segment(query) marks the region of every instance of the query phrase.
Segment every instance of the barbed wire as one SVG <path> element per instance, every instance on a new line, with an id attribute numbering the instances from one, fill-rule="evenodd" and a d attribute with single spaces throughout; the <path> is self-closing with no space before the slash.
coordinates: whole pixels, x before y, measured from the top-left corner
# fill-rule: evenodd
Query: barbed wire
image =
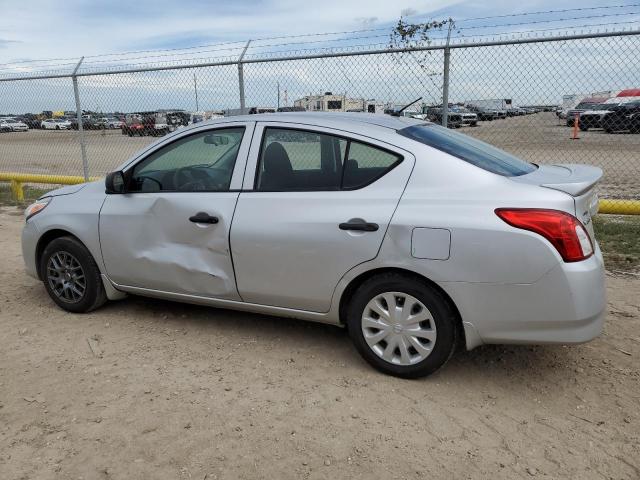
<path id="1" fill-rule="evenodd" d="M 504 18 L 514 18 L 539 15 L 601 10 L 606 11 L 615 9 L 640 7 L 639 3 L 620 5 L 608 5 L 593 7 L 582 7 L 531 12 L 525 12 L 509 14 L 467 18 L 455 20 L 456 24 L 474 21 Z M 243 49 L 247 40 L 231 41 L 193 46 L 159 49 L 136 50 L 127 52 L 120 52 L 85 55 L 85 59 L 119 56 L 122 57 L 113 61 L 121 61 L 130 55 L 146 53 L 175 52 L 180 52 L 227 45 L 238 45 L 234 47 L 229 47 L 230 50 Z M 363 29 L 333 32 L 325 32 L 263 37 L 252 40 L 254 44 L 264 41 L 279 40 L 289 40 L 298 38 L 321 37 L 389 31 L 393 26 L 388 26 L 368 29 Z M 570 21 L 591 18 L 599 18 L 639 14 L 637 12 L 623 12 L 616 13 L 548 20 L 544 20 L 506 24 L 499 24 L 487 26 L 482 25 L 466 27 L 460 29 L 475 29 L 546 23 L 554 21 Z M 73 60 L 77 63 L 78 57 L 61 57 L 50 59 L 38 59 L 20 60 L 12 62 L 0 63 L 0 66 L 17 65 L 32 63 Z M 178 55 L 198 54 L 198 52 L 189 52 L 187 53 L 174 53 Z M 300 43 L 313 43 L 311 42 L 289 42 L 280 45 Z M 105 63 L 111 60 L 100 60 L 91 63 Z M 255 45 L 254 48 L 268 46 L 266 45 Z"/>
<path id="2" fill-rule="evenodd" d="M 224 42 L 211 45 L 218 46 L 230 45 L 228 47 L 199 50 L 197 46 L 173 49 L 138 51 L 158 54 L 135 57 L 130 57 L 134 52 L 127 52 L 116 58 L 103 58 L 119 54 L 113 54 L 86 56 L 81 68 L 82 72 L 90 72 L 92 68 L 106 64 L 109 71 L 151 66 L 191 66 L 197 67 L 199 63 L 227 62 L 237 59 L 237 55 L 213 56 L 207 54 L 224 51 L 230 53 L 245 47 L 246 41 Z M 265 37 L 262 41 L 267 40 L 318 37 L 324 37 L 317 40 L 282 42 L 260 44 L 261 39 L 254 40 L 246 58 L 273 58 L 294 53 L 300 55 L 308 54 L 356 51 L 363 48 L 379 48 L 390 47 L 389 42 L 352 43 L 359 40 L 373 40 L 388 37 L 389 33 L 373 35 L 327 39 L 326 36 L 350 32 L 335 32 L 279 37 Z M 458 28 L 452 35 L 451 40 L 508 36 L 513 36 L 563 30 L 567 31 L 603 27 L 614 29 L 622 25 L 640 24 L 638 20 L 572 25 L 565 25 L 552 28 L 479 33 L 466 36 L 465 31 L 489 29 L 503 27 L 538 25 L 560 22 L 567 22 L 640 15 L 638 11 L 615 13 L 507 23 L 488 25 L 480 25 Z M 77 58 L 73 62 L 53 63 L 57 59 L 0 64 L 0 75 L 22 73 L 26 76 L 61 72 L 77 65 Z M 640 4 L 630 4 L 617 6 L 591 7 L 495 16 L 493 18 L 515 17 L 555 12 L 584 11 L 640 6 Z M 276 49 L 281 47 L 309 45 L 326 44 L 317 48 L 292 48 L 284 50 Z M 446 35 L 433 35 L 428 40 L 435 42 L 446 39 Z M 367 29 L 351 32 L 375 32 L 383 29 Z M 493 17 L 478 17 L 472 20 L 482 20 Z M 134 61 L 154 59 L 143 63 Z M 156 60 L 162 58 L 171 58 L 167 60 Z M 187 65 L 183 62 L 192 62 Z"/>

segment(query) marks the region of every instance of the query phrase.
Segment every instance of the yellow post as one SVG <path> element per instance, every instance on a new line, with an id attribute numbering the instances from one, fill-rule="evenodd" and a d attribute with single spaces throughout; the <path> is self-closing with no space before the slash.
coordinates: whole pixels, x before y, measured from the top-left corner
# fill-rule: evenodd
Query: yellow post
<path id="1" fill-rule="evenodd" d="M 14 179 L 12 179 L 10 183 L 11 187 L 12 196 L 15 200 L 20 202 L 24 201 L 24 197 L 23 184 L 20 182 Z"/>
<path id="2" fill-rule="evenodd" d="M 633 215 L 640 215 L 640 200 L 605 199 L 601 199 L 599 203 L 599 213 L 606 214 Z"/>

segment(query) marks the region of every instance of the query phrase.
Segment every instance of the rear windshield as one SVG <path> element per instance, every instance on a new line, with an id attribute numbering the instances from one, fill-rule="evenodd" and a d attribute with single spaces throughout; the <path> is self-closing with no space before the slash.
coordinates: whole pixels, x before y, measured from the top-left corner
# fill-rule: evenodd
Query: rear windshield
<path id="1" fill-rule="evenodd" d="M 434 124 L 423 124 L 409 127 L 396 131 L 401 135 L 452 155 L 487 171 L 507 177 L 525 175 L 537 169 L 535 165 L 524 161 L 508 153 L 483 142 Z"/>

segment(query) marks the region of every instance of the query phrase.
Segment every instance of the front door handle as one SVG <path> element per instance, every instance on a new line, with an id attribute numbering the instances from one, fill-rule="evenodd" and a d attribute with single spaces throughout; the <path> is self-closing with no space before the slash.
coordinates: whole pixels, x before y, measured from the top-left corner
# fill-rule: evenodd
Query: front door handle
<path id="1" fill-rule="evenodd" d="M 366 222 L 366 221 L 358 219 L 353 219 L 348 222 L 339 224 L 339 229 L 344 230 L 362 231 L 369 232 L 377 231 L 379 229 L 379 225 L 375 223 Z"/>
<path id="2" fill-rule="evenodd" d="M 210 215 L 205 212 L 198 212 L 198 213 L 190 217 L 189 216 L 189 221 L 196 223 L 213 224 L 217 224 L 220 220 L 216 217 Z"/>

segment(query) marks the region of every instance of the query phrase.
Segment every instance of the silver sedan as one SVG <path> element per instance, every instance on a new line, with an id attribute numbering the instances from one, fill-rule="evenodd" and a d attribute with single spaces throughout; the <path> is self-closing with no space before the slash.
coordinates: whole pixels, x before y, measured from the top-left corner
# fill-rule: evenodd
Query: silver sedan
<path id="1" fill-rule="evenodd" d="M 404 377 L 426 376 L 445 364 L 459 342 L 469 349 L 490 343 L 573 343 L 589 341 L 602 331 L 605 303 L 603 260 L 590 222 L 597 209 L 596 185 L 603 172 L 587 165 L 533 165 L 481 142 L 421 120 L 367 114 L 285 113 L 222 118 L 181 129 L 144 149 L 107 176 L 106 181 L 66 187 L 49 193 L 27 208 L 22 243 L 27 272 L 41 281 L 53 301 L 70 312 L 87 312 L 131 294 L 302 319 L 344 326 L 364 359 L 383 372 Z"/>

